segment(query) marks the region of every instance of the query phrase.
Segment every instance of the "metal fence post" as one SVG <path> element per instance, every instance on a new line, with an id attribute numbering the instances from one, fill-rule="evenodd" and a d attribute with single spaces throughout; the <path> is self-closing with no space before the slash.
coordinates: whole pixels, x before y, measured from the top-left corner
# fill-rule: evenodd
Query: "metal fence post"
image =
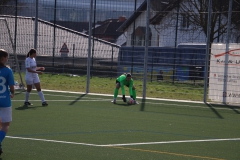
<path id="1" fill-rule="evenodd" d="M 208 22 L 207 31 L 206 50 L 205 66 L 205 70 L 204 85 L 204 98 L 203 100 L 205 104 L 207 101 L 207 94 L 208 82 L 209 62 L 209 50 L 211 46 L 209 45 L 211 45 L 210 38 L 211 23 L 212 5 L 212 0 L 209 0 L 208 11 Z"/>
<path id="2" fill-rule="evenodd" d="M 36 0 L 36 7 L 35 12 L 36 10 L 35 17 L 35 32 L 34 35 L 35 33 L 34 38 L 34 48 L 37 49 L 37 44 L 38 30 L 38 0 Z"/>
<path id="3" fill-rule="evenodd" d="M 72 70 L 73 68 L 72 74 L 74 74 L 74 58 L 75 48 L 75 44 L 73 44 L 73 57 L 72 64 L 73 62 Z"/>
<path id="4" fill-rule="evenodd" d="M 86 89 L 86 93 L 89 93 L 90 83 L 90 73 L 91 57 L 91 46 L 92 30 L 92 20 L 93 4 L 93 0 L 91 0 L 90 4 L 89 19 L 89 28 L 88 43 L 88 53 L 87 68 L 87 80 Z"/>
<path id="5" fill-rule="evenodd" d="M 230 52 L 229 51 L 229 40 L 230 34 L 231 20 L 232 6 L 233 0 L 230 0 L 229 3 L 228 19 L 227 31 L 226 44 L 226 53 Z M 225 54 L 225 58 L 224 73 L 224 77 L 227 77 L 228 73 L 228 54 Z M 224 81 L 223 88 L 223 92 L 226 93 L 227 93 L 227 81 Z M 226 101 L 226 96 L 223 96 L 223 102 L 225 105 Z"/>
<path id="6" fill-rule="evenodd" d="M 113 75 L 112 77 L 113 73 L 112 75 L 113 71 L 113 45 L 112 47 L 112 51 L 111 64 L 111 72 L 110 76 L 112 79 Z"/>
<path id="7" fill-rule="evenodd" d="M 53 33 L 54 31 L 53 36 L 53 52 L 52 67 L 52 71 L 54 74 L 55 60 L 55 54 L 56 40 L 56 14 L 57 0 L 55 0 L 54 9 L 54 25 L 53 26 L 54 28 Z"/>
<path id="8" fill-rule="evenodd" d="M 143 80 L 143 91 L 142 95 L 143 93 L 142 98 L 145 99 L 146 99 L 146 87 L 147 77 L 148 61 L 148 52 L 149 36 L 149 25 L 150 9 L 150 0 L 147 0 L 147 5 L 146 20 L 146 27 L 145 42 L 145 48 L 144 63 L 144 72 L 143 77 L 144 75 Z"/>

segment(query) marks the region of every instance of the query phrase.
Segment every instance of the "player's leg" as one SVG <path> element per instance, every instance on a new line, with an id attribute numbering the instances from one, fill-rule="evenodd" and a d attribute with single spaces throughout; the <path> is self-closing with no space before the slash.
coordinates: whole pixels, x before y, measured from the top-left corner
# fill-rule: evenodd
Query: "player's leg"
<path id="1" fill-rule="evenodd" d="M 136 89 L 134 85 L 133 84 L 133 88 L 132 89 L 134 102 L 135 104 L 139 104 L 136 100 Z"/>
<path id="2" fill-rule="evenodd" d="M 3 152 L 2 145 L 2 142 L 5 137 L 7 132 L 8 132 L 10 124 L 10 122 L 5 122 L 7 123 L 2 123 L 2 127 L 0 131 L 0 156 Z"/>
<path id="3" fill-rule="evenodd" d="M 0 131 L 0 142 L 2 142 L 2 141 L 5 137 L 5 136 L 9 129 L 10 123 L 11 122 L 2 122 L 2 127 Z"/>
<path id="4" fill-rule="evenodd" d="M 9 129 L 10 123 L 12 120 L 12 107 L 8 107 L 4 108 L 1 108 L 0 111 L 1 122 L 0 137 L 0 156 L 3 152 L 2 147 L 2 142 L 6 135 Z"/>
<path id="5" fill-rule="evenodd" d="M 116 98 L 117 100 L 118 93 L 120 86 L 120 82 L 116 81 L 116 86 L 114 92 L 114 98 L 112 102 L 112 103 L 116 103 Z"/>
<path id="6" fill-rule="evenodd" d="M 118 81 L 116 84 L 116 87 L 114 91 L 114 99 L 116 99 L 118 95 L 118 92 L 120 87 L 120 83 Z"/>
<path id="7" fill-rule="evenodd" d="M 42 106 L 47 106 L 48 105 L 45 99 L 43 92 L 41 90 L 41 85 L 39 81 L 38 83 L 34 83 L 34 85 L 42 102 Z"/>
<path id="8" fill-rule="evenodd" d="M 32 105 L 29 101 L 30 93 L 32 89 L 33 81 L 32 77 L 26 77 L 25 79 L 27 87 L 27 89 L 25 93 L 25 100 L 24 104 L 27 105 Z"/>
<path id="9" fill-rule="evenodd" d="M 2 142 L 5 137 L 7 132 L 6 131 L 6 126 L 7 124 L 6 123 L 2 123 L 2 127 L 0 131 L 0 156 L 3 152 L 2 146 Z M 9 125 L 8 124 L 8 126 L 9 126 Z"/>
<path id="10" fill-rule="evenodd" d="M 136 89 L 134 85 L 133 85 L 132 89 L 133 95 L 133 99 L 136 100 Z"/>
<path id="11" fill-rule="evenodd" d="M 27 83 L 27 89 L 25 93 L 25 103 L 23 104 L 28 105 L 32 105 L 29 101 L 30 93 L 32 89 L 32 85 L 28 85 Z"/>

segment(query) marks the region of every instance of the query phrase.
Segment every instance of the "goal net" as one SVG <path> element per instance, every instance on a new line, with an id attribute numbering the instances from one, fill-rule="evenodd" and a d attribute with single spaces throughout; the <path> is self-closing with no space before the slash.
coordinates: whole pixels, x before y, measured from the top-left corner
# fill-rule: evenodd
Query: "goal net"
<path id="1" fill-rule="evenodd" d="M 11 32 L 7 21 L 5 18 L 0 18 L 0 48 L 6 50 L 9 54 L 9 58 L 7 64 L 12 70 L 14 74 L 15 84 L 15 89 L 24 89 L 24 85 L 21 73 L 20 68 L 18 61 L 18 56 L 17 58 L 16 50 L 14 46 L 14 44 Z"/>

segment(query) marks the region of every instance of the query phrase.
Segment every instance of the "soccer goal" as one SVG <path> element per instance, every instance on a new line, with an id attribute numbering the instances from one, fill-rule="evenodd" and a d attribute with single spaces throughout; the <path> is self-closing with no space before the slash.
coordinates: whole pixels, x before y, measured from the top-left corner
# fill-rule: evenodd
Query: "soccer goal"
<path id="1" fill-rule="evenodd" d="M 13 37 L 12 39 L 11 33 L 7 20 L 4 18 L 0 18 L 0 48 L 6 50 L 9 54 L 9 59 L 7 65 L 12 69 L 15 76 L 15 82 L 16 80 L 15 89 L 24 89 L 24 84 L 23 82 L 21 73 L 20 68 L 18 61 L 18 58 L 16 52 L 16 48 L 13 42 Z"/>

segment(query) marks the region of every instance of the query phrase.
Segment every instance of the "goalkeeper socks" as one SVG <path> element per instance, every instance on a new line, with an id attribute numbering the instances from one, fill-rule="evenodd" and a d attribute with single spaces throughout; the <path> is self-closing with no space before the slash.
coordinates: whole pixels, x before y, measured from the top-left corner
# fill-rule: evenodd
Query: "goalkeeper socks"
<path id="1" fill-rule="evenodd" d="M 134 100 L 136 100 L 136 90 L 134 90 L 136 89 L 132 90 Z"/>
<path id="2" fill-rule="evenodd" d="M 30 94 L 30 93 L 26 91 L 25 94 L 25 102 L 28 102 Z"/>
<path id="3" fill-rule="evenodd" d="M 7 134 L 3 131 L 0 131 L 0 144 L 2 142 L 6 135 Z"/>
<path id="4" fill-rule="evenodd" d="M 45 99 L 42 91 L 39 91 L 38 94 L 42 101 L 43 102 L 45 102 Z"/>
<path id="5" fill-rule="evenodd" d="M 119 89 L 115 88 L 114 93 L 114 99 L 116 99 L 118 95 L 118 90 Z"/>

